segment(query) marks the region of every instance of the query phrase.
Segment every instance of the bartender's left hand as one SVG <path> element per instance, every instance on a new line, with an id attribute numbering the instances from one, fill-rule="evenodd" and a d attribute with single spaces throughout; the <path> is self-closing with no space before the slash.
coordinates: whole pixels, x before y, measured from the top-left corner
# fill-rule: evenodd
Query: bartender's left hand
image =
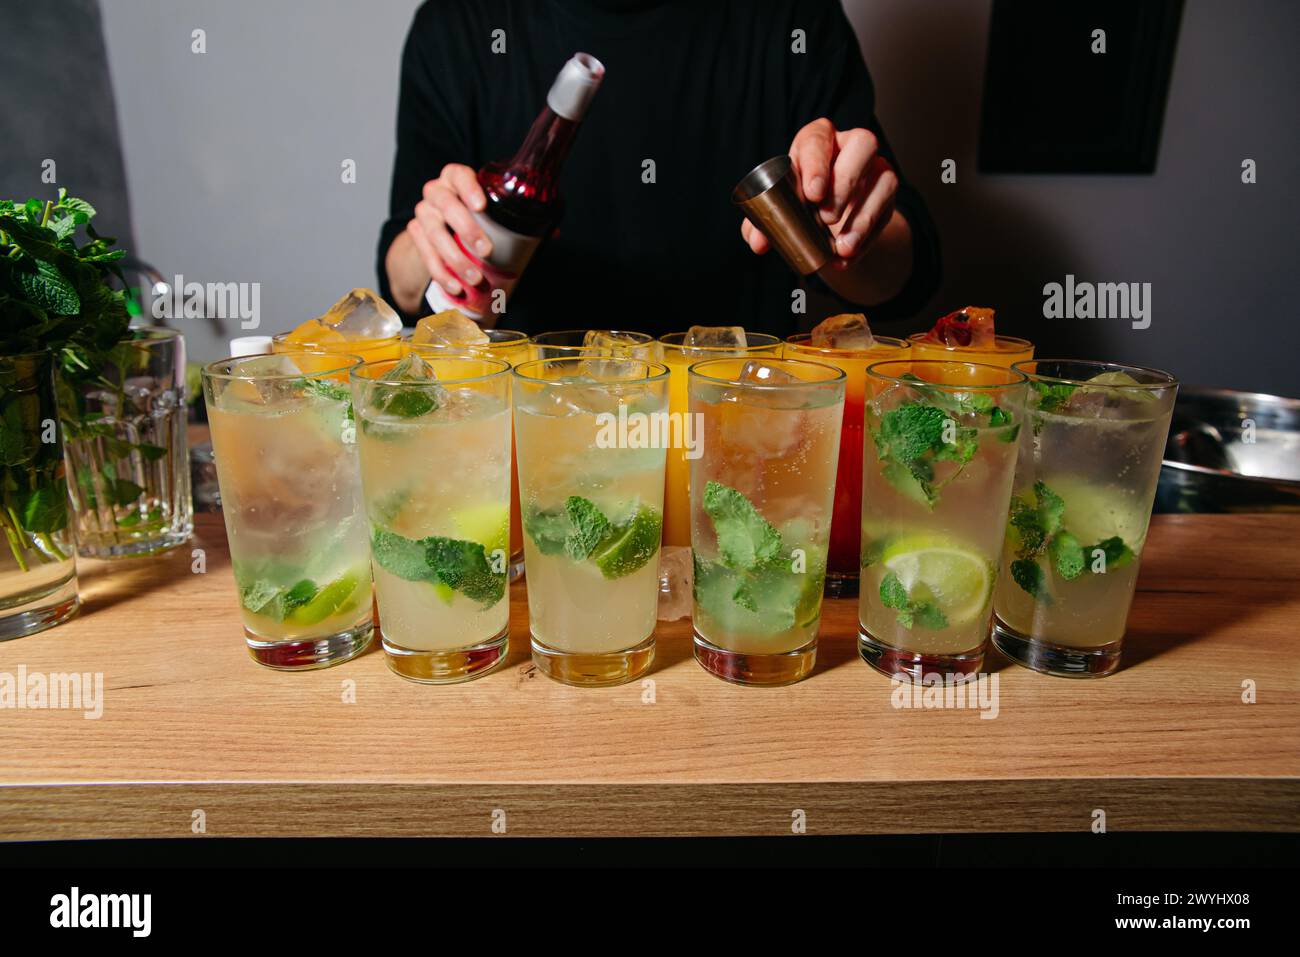
<path id="1" fill-rule="evenodd" d="M 820 118 L 804 126 L 796 135 L 789 150 L 796 180 L 806 200 L 815 205 L 834 238 L 834 251 L 843 260 L 852 260 L 863 253 L 892 219 L 899 180 L 888 161 L 879 154 L 877 137 L 870 131 L 863 128 L 838 131 L 829 119 Z M 742 224 L 742 236 L 756 254 L 765 253 L 770 245 L 766 237 L 747 218 Z"/>

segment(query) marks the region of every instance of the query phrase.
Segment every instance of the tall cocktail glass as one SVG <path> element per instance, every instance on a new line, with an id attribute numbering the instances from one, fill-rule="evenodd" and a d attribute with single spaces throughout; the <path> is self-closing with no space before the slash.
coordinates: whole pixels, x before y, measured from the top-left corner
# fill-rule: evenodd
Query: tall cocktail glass
<path id="1" fill-rule="evenodd" d="M 694 577 L 695 658 L 707 671 L 730 682 L 765 685 L 788 684 L 807 676 L 814 664 L 830 532 L 846 374 L 833 366 L 800 360 L 730 358 L 702 361 L 689 367 L 689 411 L 702 417 L 702 456 L 691 461 L 690 492 Z"/>
<path id="2" fill-rule="evenodd" d="M 539 669 L 556 680 L 577 685 L 609 685 L 629 681 L 647 669 L 653 658 L 658 589 L 657 560 L 661 541 L 668 372 L 662 364 L 633 359 L 581 356 L 538 360 L 514 367 L 514 404 L 533 658 Z"/>
<path id="3" fill-rule="evenodd" d="M 859 600 L 859 652 L 866 662 L 889 676 L 905 674 L 916 680 L 932 674 L 969 674 L 981 669 L 989 637 L 993 590 L 1009 502 L 1023 414 L 1026 377 L 1018 372 L 968 362 L 907 360 L 876 363 L 867 369 L 862 507 L 862 567 Z"/>
<path id="4" fill-rule="evenodd" d="M 996 595 L 994 641 L 1002 652 L 1023 665 L 1052 675 L 1095 678 L 1113 672 L 1119 664 L 1127 618 L 1136 583 L 1178 384 L 1172 375 L 1160 371 L 1101 362 L 1066 360 L 1040 360 L 1017 363 L 1014 368 L 1030 376 L 1028 407 Z"/>
<path id="5" fill-rule="evenodd" d="M 511 447 L 510 364 L 502 360 L 467 356 L 428 355 L 370 363 L 352 369 L 352 387 L 381 640 L 390 669 L 404 678 L 426 683 L 450 683 L 480 676 L 504 662 L 508 647 L 508 594 Z"/>
<path id="6" fill-rule="evenodd" d="M 288 353 L 221 360 L 204 368 L 203 381 L 231 557 L 249 653 L 260 664 L 283 670 L 319 668 L 345 661 L 362 651 L 371 639 L 373 620 L 368 528 L 363 509 L 354 420 L 348 376 L 358 357 Z"/>
<path id="7" fill-rule="evenodd" d="M 451 355 L 469 355 L 503 360 L 514 366 L 533 358 L 529 337 L 520 331 L 493 328 L 483 330 L 490 340 L 484 344 L 447 345 L 428 343 L 406 343 L 408 350 L 428 358 Z M 523 537 L 514 439 L 512 430 L 511 450 L 510 545 L 510 580 L 515 581 L 524 574 Z"/>

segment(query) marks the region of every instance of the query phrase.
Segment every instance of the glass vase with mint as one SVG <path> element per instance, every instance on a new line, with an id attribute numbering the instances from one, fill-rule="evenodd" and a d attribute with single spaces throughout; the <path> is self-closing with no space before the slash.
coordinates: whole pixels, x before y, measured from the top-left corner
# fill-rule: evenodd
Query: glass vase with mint
<path id="1" fill-rule="evenodd" d="M 56 370 L 62 370 L 64 384 L 94 368 L 127 333 L 129 320 L 124 293 L 107 285 L 111 277 L 121 278 L 116 263 L 125 253 L 89 227 L 94 207 L 60 189 L 56 200 L 0 200 L 0 518 L 7 546 L 0 550 L 0 641 L 31 634 L 69 619 L 78 608 L 75 560 L 75 541 L 56 391 Z"/>

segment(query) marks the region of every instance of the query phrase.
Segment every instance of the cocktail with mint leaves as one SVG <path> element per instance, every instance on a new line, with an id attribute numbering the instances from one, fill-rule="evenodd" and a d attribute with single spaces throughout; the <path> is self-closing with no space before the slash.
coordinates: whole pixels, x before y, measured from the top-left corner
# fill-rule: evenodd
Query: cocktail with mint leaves
<path id="1" fill-rule="evenodd" d="M 249 653 L 258 663 L 281 670 L 320 668 L 347 660 L 362 651 L 371 640 L 373 621 L 368 529 L 363 510 L 349 372 L 360 360 L 355 357 L 287 353 L 220 360 L 203 369 L 203 382 L 233 570 Z"/>
<path id="2" fill-rule="evenodd" d="M 1029 376 L 1028 410 L 995 599 L 995 642 L 1000 650 L 1022 665 L 1050 674 L 1074 677 L 1107 675 L 1118 667 L 1127 617 L 1134 592 L 1178 382 L 1165 372 L 1100 362 L 1037 359 L 1013 366 Z"/>
<path id="3" fill-rule="evenodd" d="M 658 591 L 658 558 L 662 533 L 665 450 L 667 445 L 667 369 L 661 364 L 633 358 L 581 355 L 522 363 L 514 369 L 514 408 L 533 659 L 541 671 L 565 683 L 588 686 L 619 684 L 645 672 L 653 660 Z"/>
<path id="4" fill-rule="evenodd" d="M 367 363 L 351 372 L 358 442 L 381 639 L 389 668 L 404 678 L 425 683 L 449 683 L 481 676 L 504 661 L 508 648 L 511 433 L 509 362 L 491 358 L 413 353 L 401 359 Z"/>
<path id="5" fill-rule="evenodd" d="M 989 635 L 994 586 L 1023 419 L 1026 377 L 1018 372 L 966 362 L 942 361 L 885 361 L 868 367 L 865 412 L 859 650 L 864 660 L 887 675 L 906 674 L 916 680 L 930 673 L 973 673 L 982 666 Z"/>
<path id="6" fill-rule="evenodd" d="M 694 582 L 695 657 L 705 669 L 723 679 L 742 684 L 785 685 L 807 676 L 814 664 L 830 532 L 846 373 L 829 365 L 801 360 L 725 358 L 700 362 L 689 368 L 689 411 L 702 417 L 702 456 L 691 462 L 690 489 Z"/>

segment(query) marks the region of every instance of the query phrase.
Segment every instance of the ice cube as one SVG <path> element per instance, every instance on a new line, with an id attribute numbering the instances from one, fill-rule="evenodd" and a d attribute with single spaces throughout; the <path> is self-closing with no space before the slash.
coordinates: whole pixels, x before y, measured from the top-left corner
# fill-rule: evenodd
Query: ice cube
<path id="1" fill-rule="evenodd" d="M 684 546 L 663 546 L 660 551 L 659 574 L 659 594 L 657 618 L 662 621 L 679 620 L 690 615 L 693 608 L 693 564 L 691 548 Z"/>
<path id="2" fill-rule="evenodd" d="M 349 340 L 389 338 L 401 334 L 402 322 L 396 312 L 373 291 L 365 288 L 354 288 L 319 318 L 319 322 L 339 333 Z"/>
<path id="3" fill-rule="evenodd" d="M 302 323 L 285 336 L 285 341 L 296 344 L 339 345 L 347 342 L 347 338 L 342 333 L 318 319 L 313 318 Z"/>
<path id="4" fill-rule="evenodd" d="M 746 362 L 740 371 L 737 381 L 744 383 L 753 383 L 767 385 L 778 385 L 793 384 L 800 381 L 796 376 L 776 366 L 755 359 Z"/>
<path id="5" fill-rule="evenodd" d="M 422 318 L 418 321 L 412 336 L 412 344 L 429 344 L 458 346 L 469 345 L 483 345 L 490 342 L 489 336 L 476 322 L 455 309 L 450 309 Z"/>
<path id="6" fill-rule="evenodd" d="M 992 349 L 995 345 L 995 311 L 990 308 L 968 306 L 941 318 L 925 336 L 925 340 L 953 348 Z"/>
<path id="7" fill-rule="evenodd" d="M 703 348 L 744 348 L 748 345 L 744 328 L 739 326 L 713 327 L 696 325 L 689 328 L 683 341 L 683 345 L 688 348 L 696 347 Z"/>
<path id="8" fill-rule="evenodd" d="M 413 353 L 400 360 L 384 375 L 384 379 L 415 382 L 436 380 L 436 374 L 432 365 L 426 361 L 418 354 Z"/>
<path id="9" fill-rule="evenodd" d="M 861 314 L 840 314 L 825 319 L 812 330 L 809 344 L 814 347 L 844 350 L 865 351 L 872 347 L 874 340 L 865 316 Z"/>
<path id="10" fill-rule="evenodd" d="M 581 374 L 594 380 L 603 382 L 618 381 L 631 381 L 644 378 L 647 373 L 647 365 L 640 361 L 622 357 L 618 358 L 584 358 L 580 364 Z"/>
<path id="11" fill-rule="evenodd" d="M 632 333 L 610 330 L 587 330 L 584 335 L 583 342 L 583 348 L 597 349 L 618 356 L 632 356 L 638 348 L 644 345 L 644 341 Z"/>

